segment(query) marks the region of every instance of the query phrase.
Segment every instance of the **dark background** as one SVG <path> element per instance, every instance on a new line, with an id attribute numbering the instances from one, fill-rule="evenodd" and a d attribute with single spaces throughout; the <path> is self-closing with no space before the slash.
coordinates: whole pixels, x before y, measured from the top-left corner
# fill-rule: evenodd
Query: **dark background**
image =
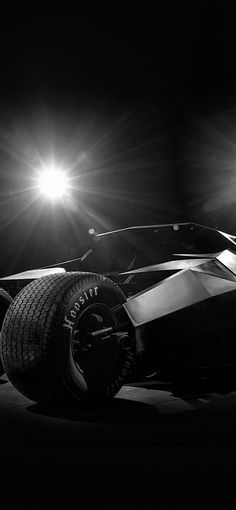
<path id="1" fill-rule="evenodd" d="M 106 10 L 99 7 L 84 8 L 60 7 L 23 13 L 14 11 L 2 14 L 0 22 L 0 210 L 1 275 L 80 256 L 90 226 L 99 232 L 136 224 L 194 221 L 236 233 L 235 201 L 236 191 L 236 83 L 235 60 L 236 40 L 233 11 L 219 2 L 197 2 L 159 3 L 152 8 L 113 6 Z M 44 159 L 51 153 L 68 169 L 73 187 L 69 201 L 51 204 L 37 195 L 34 178 L 39 159 Z"/>
<path id="2" fill-rule="evenodd" d="M 155 7 L 134 5 L 132 9 L 113 1 L 109 9 L 64 6 L 26 11 L 10 6 L 8 12 L 1 10 L 0 27 L 0 276 L 79 256 L 90 226 L 100 231 L 137 224 L 195 221 L 236 234 L 236 34 L 234 13 L 225 2 L 156 2 Z M 43 410 L 38 404 L 29 406 L 4 380 L 1 387 L 1 499 L 10 507 L 14 500 L 16 508 L 53 508 L 72 503 L 88 508 L 92 495 L 97 505 L 102 492 L 108 508 L 158 508 L 162 500 L 173 497 L 173 508 L 207 508 L 212 508 L 212 498 L 224 507 L 235 508 L 235 495 L 230 506 L 229 501 L 235 481 L 235 408 L 231 401 L 220 400 L 218 408 L 160 417 L 151 406 L 132 406 L 130 402 L 87 411 L 75 410 Z M 34 179 L 38 161 L 52 153 L 69 169 L 73 187 L 70 200 L 53 204 L 37 196 Z M 206 505 L 206 491 L 210 501 Z"/>

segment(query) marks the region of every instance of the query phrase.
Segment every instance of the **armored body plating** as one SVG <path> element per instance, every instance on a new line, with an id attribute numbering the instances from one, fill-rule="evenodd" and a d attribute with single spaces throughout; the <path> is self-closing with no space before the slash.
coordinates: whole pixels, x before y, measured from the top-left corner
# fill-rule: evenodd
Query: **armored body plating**
<path id="1" fill-rule="evenodd" d="M 77 259 L 1 278 L 0 305 L 2 374 L 4 370 L 12 384 L 27 397 L 38 402 L 48 400 L 83 400 L 113 396 L 118 392 L 130 372 L 143 367 L 146 374 L 151 374 L 153 370 L 170 376 L 180 372 L 187 372 L 201 368 L 217 370 L 221 366 L 236 364 L 235 332 L 236 250 L 235 236 L 210 228 L 190 223 L 175 224 L 132 227 L 102 234 L 95 234 L 85 252 Z"/>

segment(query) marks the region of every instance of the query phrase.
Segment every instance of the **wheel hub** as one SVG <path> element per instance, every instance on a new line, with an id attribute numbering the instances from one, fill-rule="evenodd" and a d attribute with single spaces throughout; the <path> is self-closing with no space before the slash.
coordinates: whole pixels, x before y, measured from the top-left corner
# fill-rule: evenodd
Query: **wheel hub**
<path id="1" fill-rule="evenodd" d="M 76 364 L 83 373 L 85 378 L 90 379 L 99 379 L 112 370 L 113 363 L 122 355 L 122 351 L 127 350 L 129 341 L 128 334 L 119 332 L 113 333 L 111 332 L 118 327 L 116 316 L 110 308 L 103 304 L 94 304 L 87 308 L 80 316 L 75 328 L 72 340 L 72 353 Z"/>

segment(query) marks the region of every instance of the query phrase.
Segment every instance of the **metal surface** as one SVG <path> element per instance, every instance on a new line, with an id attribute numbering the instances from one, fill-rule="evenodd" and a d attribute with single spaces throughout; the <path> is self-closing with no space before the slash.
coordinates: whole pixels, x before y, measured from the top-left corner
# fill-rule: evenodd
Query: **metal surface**
<path id="1" fill-rule="evenodd" d="M 181 271 L 147 290 L 132 297 L 123 305 L 134 326 L 139 326 L 146 323 L 194 304 L 216 295 L 236 290 L 236 281 L 227 278 L 227 269 L 225 273 L 225 278 L 215 275 L 189 269 Z"/>
<path id="2" fill-rule="evenodd" d="M 224 251 L 219 254 L 218 253 L 217 260 L 220 262 L 225 266 L 231 271 L 235 274 L 236 274 L 236 254 L 235 254 L 229 250 L 224 250 Z"/>
<path id="3" fill-rule="evenodd" d="M 6 277 L 0 278 L 0 280 L 16 280 L 21 279 L 19 280 L 25 279 L 27 280 L 32 279 L 36 279 L 53 274 L 64 273 L 66 269 L 59 267 L 55 267 L 57 268 L 38 269 L 30 270 L 15 274 Z"/>
<path id="4" fill-rule="evenodd" d="M 181 260 L 171 261 L 139 268 L 134 270 L 128 271 L 120 274 L 134 274 L 150 272 L 161 271 L 168 271 L 179 270 L 191 268 L 197 266 L 206 262 L 208 262 L 209 258 L 202 258 L 200 259 Z"/>

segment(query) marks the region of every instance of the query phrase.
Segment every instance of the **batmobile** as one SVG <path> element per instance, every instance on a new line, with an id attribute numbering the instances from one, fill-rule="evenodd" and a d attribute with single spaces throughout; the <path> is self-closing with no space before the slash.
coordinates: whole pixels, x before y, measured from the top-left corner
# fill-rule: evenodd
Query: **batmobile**
<path id="1" fill-rule="evenodd" d="M 223 366 L 233 366 L 236 362 L 236 237 L 214 229 L 193 223 L 174 224 L 131 227 L 94 235 L 91 239 L 90 247 L 76 259 L 40 269 L 27 271 L 0 279 L 1 374 L 5 372 L 13 385 L 24 395 L 36 402 L 75 399 L 82 402 L 90 399 L 114 396 L 127 379 L 128 374 L 143 364 L 144 372 L 149 375 L 156 371 L 169 377 L 176 373 L 208 368 L 216 371 Z"/>

